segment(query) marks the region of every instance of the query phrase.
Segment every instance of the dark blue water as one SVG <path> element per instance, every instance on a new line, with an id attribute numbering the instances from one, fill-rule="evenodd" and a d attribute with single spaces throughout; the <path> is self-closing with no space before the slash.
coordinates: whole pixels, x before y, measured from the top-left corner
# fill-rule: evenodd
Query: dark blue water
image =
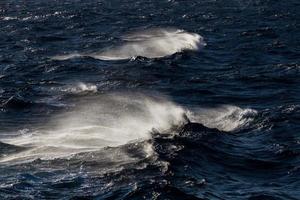
<path id="1" fill-rule="evenodd" d="M 299 17 L 300 5 L 298 1 L 244 0 L 153 0 L 125 1 L 109 0 L 30 0 L 26 1 L 2 0 L 0 7 L 0 199 L 247 199 L 252 200 L 273 199 L 300 199 L 300 62 Z M 196 47 L 190 42 L 201 34 L 207 45 L 197 43 Z M 106 54 L 114 59 L 103 59 L 96 56 Z M 129 58 L 117 59 L 120 52 Z M 123 36 L 133 33 L 133 38 Z"/>

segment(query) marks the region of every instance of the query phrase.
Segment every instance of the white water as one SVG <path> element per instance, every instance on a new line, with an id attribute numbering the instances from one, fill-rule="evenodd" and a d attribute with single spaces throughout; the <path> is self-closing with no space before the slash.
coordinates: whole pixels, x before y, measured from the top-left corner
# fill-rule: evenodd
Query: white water
<path id="1" fill-rule="evenodd" d="M 73 94 L 78 94 L 86 92 L 89 92 L 96 93 L 98 90 L 97 86 L 93 84 L 89 84 L 80 82 L 81 83 L 66 86 L 57 88 L 57 87 L 50 88 L 50 90 L 55 91 L 57 90 L 61 92 Z"/>
<path id="2" fill-rule="evenodd" d="M 130 59 L 138 57 L 138 56 L 150 58 L 159 58 L 175 54 L 176 53 L 188 50 L 193 51 L 197 51 L 201 48 L 207 44 L 204 41 L 203 37 L 195 33 L 190 33 L 183 30 L 169 29 L 151 29 L 149 30 L 141 31 L 123 36 L 122 39 L 124 43 L 120 45 L 110 47 L 110 48 L 102 50 L 99 52 L 87 54 L 83 53 L 76 53 L 65 55 L 61 55 L 53 57 L 53 59 L 60 60 L 65 60 L 77 57 L 85 56 L 103 60 L 115 60 Z"/>
<path id="3" fill-rule="evenodd" d="M 28 130 L 16 137 L 3 139 L 2 142 L 19 146 L 30 147 L 30 150 L 3 158 L 2 161 L 7 161 L 21 158 L 32 159 L 36 158 L 49 159 L 68 156 L 81 152 L 98 150 L 108 146 L 117 146 L 132 142 L 144 140 L 151 138 L 151 132 L 153 128 L 161 132 L 166 132 L 174 126 L 180 126 L 186 124 L 184 113 L 193 122 L 201 123 L 210 128 L 216 128 L 223 131 L 233 131 L 248 125 L 255 117 L 256 111 L 249 109 L 243 109 L 233 106 L 224 106 L 216 108 L 206 108 L 188 109 L 180 106 L 165 98 L 149 96 L 135 93 L 133 94 L 115 94 L 103 95 L 96 97 L 90 97 L 79 103 L 74 110 L 55 116 L 52 120 L 36 130 Z M 149 147 L 145 148 L 145 152 L 149 153 Z"/>
<path id="4" fill-rule="evenodd" d="M 103 95 L 99 97 L 91 99 L 87 99 L 76 106 L 75 110 L 55 116 L 51 121 L 34 131 L 29 131 L 17 137 L 1 140 L 3 142 L 19 146 L 32 147 L 30 151 L 23 152 L 10 158 L 4 158 L 7 160 L 23 157 L 36 157 L 49 159 L 58 157 L 67 156 L 76 153 L 87 151 L 94 151 L 109 146 L 117 146 L 138 140 L 145 140 L 150 138 L 152 129 L 154 128 L 162 132 L 169 129 L 174 125 L 177 125 L 183 122 L 183 117 L 184 109 L 165 99 L 148 97 L 141 94 L 126 95 L 120 94 L 113 94 L 109 95 Z"/>
<path id="5" fill-rule="evenodd" d="M 193 111 L 189 111 L 189 116 L 190 120 L 196 122 L 200 123 L 209 128 L 215 128 L 221 131 L 230 132 L 244 127 L 250 124 L 257 113 L 257 111 L 252 109 L 243 109 L 236 106 L 228 105 L 224 105 L 219 107 L 213 108 L 197 108 Z"/>

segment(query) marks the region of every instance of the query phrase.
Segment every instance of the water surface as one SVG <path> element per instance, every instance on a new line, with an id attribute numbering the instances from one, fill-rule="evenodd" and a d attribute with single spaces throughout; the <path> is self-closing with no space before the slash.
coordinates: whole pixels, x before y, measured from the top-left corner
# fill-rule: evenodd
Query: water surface
<path id="1" fill-rule="evenodd" d="M 193 0 L 151 0 L 139 1 L 77 0 L 53 1 L 31 0 L 27 1 L 7 0 L 0 3 L 0 199 L 215 199 L 300 199 L 300 119 L 299 2 L 294 0 L 289 1 Z"/>

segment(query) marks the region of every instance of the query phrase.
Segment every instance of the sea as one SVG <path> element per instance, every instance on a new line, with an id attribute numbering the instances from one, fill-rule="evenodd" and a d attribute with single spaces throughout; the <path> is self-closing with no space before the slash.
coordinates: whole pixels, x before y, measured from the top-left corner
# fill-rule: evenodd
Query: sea
<path id="1" fill-rule="evenodd" d="M 167 200 L 300 200 L 300 1 L 294 0 L 78 0 L 0 0 L 0 199 L 38 200 L 57 199 L 138 200 L 142 199 Z"/>

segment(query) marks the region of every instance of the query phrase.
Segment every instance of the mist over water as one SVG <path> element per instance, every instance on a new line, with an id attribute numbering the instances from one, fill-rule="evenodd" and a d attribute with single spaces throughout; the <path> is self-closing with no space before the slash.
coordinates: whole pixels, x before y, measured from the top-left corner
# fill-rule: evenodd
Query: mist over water
<path id="1" fill-rule="evenodd" d="M 46 1 L 38 0 L 18 1 L 9 0 L 0 2 L 0 199 L 153 199 L 157 200 L 174 199 L 192 200 L 196 199 L 279 200 L 294 200 L 300 198 L 300 136 L 300 101 L 299 28 L 299 3 L 295 0 L 288 1 L 194 0 L 187 1 L 175 0 L 126 0 L 122 1 L 108 0 L 82 0 Z"/>
<path id="2" fill-rule="evenodd" d="M 63 55 L 56 56 L 51 59 L 58 60 L 65 60 L 78 57 L 91 57 L 96 59 L 105 60 L 115 60 L 132 59 L 138 57 L 138 56 L 148 58 L 159 58 L 172 55 L 184 51 L 197 51 L 207 45 L 204 41 L 203 37 L 195 33 L 189 33 L 183 30 L 169 28 L 169 29 L 158 28 L 156 29 L 151 29 L 133 33 L 131 33 L 121 37 L 123 41 L 123 44 L 113 46 L 103 50 L 98 53 L 91 53 L 87 54 L 83 53 L 78 53 Z"/>
<path id="3" fill-rule="evenodd" d="M 160 95 L 148 95 L 141 93 L 110 93 L 85 98 L 82 97 L 75 107 L 67 112 L 58 114 L 51 117 L 48 122 L 25 132 L 20 131 L 20 135 L 10 138 L 2 140 L 3 142 L 20 147 L 29 148 L 29 150 L 23 151 L 14 155 L 4 157 L 1 161 L 7 161 L 30 160 L 38 158 L 45 159 L 53 159 L 61 157 L 67 157 L 76 153 L 94 151 L 107 147 L 115 147 L 129 143 L 151 139 L 154 131 L 163 134 L 167 134 L 171 136 L 177 135 L 181 127 L 191 122 L 196 123 L 200 123 L 210 128 L 216 128 L 222 131 L 233 131 L 236 129 L 246 127 L 255 118 L 256 110 L 243 109 L 230 105 L 212 109 L 198 108 L 193 111 L 176 104 L 167 98 Z M 70 90 L 77 94 L 79 90 Z M 85 88 L 81 82 L 80 84 L 81 88 Z M 247 115 L 250 111 L 252 115 Z"/>

